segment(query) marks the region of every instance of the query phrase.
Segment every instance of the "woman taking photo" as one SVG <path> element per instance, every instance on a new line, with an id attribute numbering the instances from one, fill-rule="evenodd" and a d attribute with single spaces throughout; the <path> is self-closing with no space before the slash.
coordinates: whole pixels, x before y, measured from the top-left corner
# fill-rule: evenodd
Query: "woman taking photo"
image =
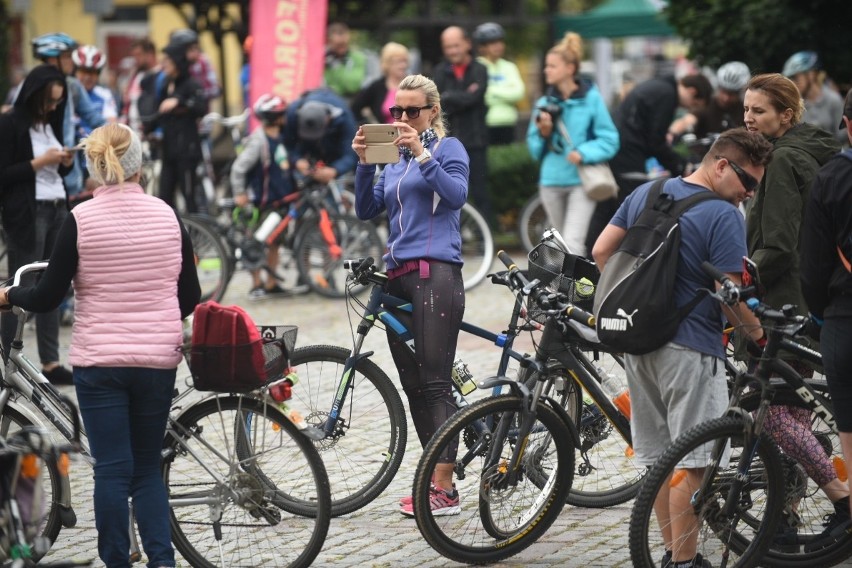
<path id="1" fill-rule="evenodd" d="M 50 257 L 60 228 L 68 213 L 63 177 L 72 170 L 74 154 L 63 147 L 63 118 L 67 101 L 65 76 L 53 65 L 42 65 L 33 69 L 24 81 L 11 113 L 0 115 L 0 204 L 2 208 L 2 224 L 7 238 L 8 256 L 8 275 L 12 276 L 20 266 Z M 71 372 L 59 363 L 59 311 L 54 309 L 36 315 L 38 354 L 45 377 L 53 384 L 71 385 Z M 7 352 L 17 325 L 17 317 L 7 311 L 0 316 L 3 345 Z M 30 274 L 24 282 L 33 283 L 34 279 Z"/>
<path id="2" fill-rule="evenodd" d="M 545 80 L 548 86 L 546 93 L 536 103 L 527 132 L 527 146 L 532 157 L 541 162 L 539 184 L 540 196 L 550 224 L 560 231 L 572 253 L 582 256 L 587 256 L 586 238 L 590 222 L 597 203 L 588 197 L 582 187 L 577 168 L 579 164 L 593 164 L 607 161 L 615 155 L 619 147 L 618 133 L 601 95 L 595 86 L 579 74 L 582 51 L 582 40 L 578 34 L 569 31 L 563 39 L 547 53 L 544 68 Z"/>
<path id="3" fill-rule="evenodd" d="M 359 218 L 369 220 L 387 210 L 389 221 L 388 251 L 384 257 L 388 276 L 387 293 L 411 301 L 412 313 L 394 313 L 413 331 L 416 353 L 388 330 L 389 346 L 411 409 L 412 419 L 422 446 L 427 444 L 435 432 L 457 409 L 452 394 L 451 371 L 465 305 L 459 220 L 460 210 L 467 200 L 469 168 L 468 155 L 458 139 L 446 137 L 438 91 L 434 81 L 421 75 L 412 75 L 403 79 L 396 94 L 394 106 L 389 109 L 399 134 L 395 141 L 401 153 L 398 163 L 386 165 L 377 183 L 373 185 L 375 166 L 366 162 L 366 147 L 363 129 L 359 128 L 351 146 L 359 158 L 355 179 L 356 211 Z M 459 499 L 452 482 L 456 448 L 449 448 L 434 474 L 430 500 L 434 516 L 460 514 Z M 414 516 L 411 497 L 400 500 L 402 514 Z"/>
<path id="4" fill-rule="evenodd" d="M 820 167 L 839 151 L 840 146 L 831 134 L 814 125 L 801 122 L 805 106 L 796 85 L 781 74 L 761 74 L 750 79 L 744 98 L 744 121 L 747 129 L 763 134 L 774 146 L 772 159 L 756 192 L 747 215 L 748 253 L 758 266 L 761 282 L 765 288 L 763 301 L 776 308 L 789 304 L 794 305 L 802 316 L 808 313 L 800 282 L 800 250 L 802 223 L 810 189 Z M 804 546 L 806 551 L 816 550 L 832 543 L 831 533 L 838 527 L 849 521 L 848 487 L 840 481 L 830 459 L 812 432 L 810 411 L 801 408 L 772 405 L 764 427 L 786 454 L 795 458 L 835 506 L 829 513 L 824 532 Z M 799 548 L 796 520 L 784 519 L 774 545 L 777 549 L 794 551 Z M 813 370 L 793 359 L 788 363 L 805 376 L 812 376 Z"/>
<path id="5" fill-rule="evenodd" d="M 137 524 L 150 567 L 172 567 L 176 565 L 170 539 L 168 498 L 160 473 L 160 455 L 178 367 L 181 359 L 182 319 L 191 313 L 201 297 L 191 243 L 174 210 L 158 198 L 147 195 L 139 184 L 143 148 L 136 134 L 126 125 L 112 124 L 95 129 L 84 141 L 88 172 L 99 184 L 92 199 L 75 207 L 62 226 L 48 267 L 36 286 L 0 289 L 0 306 L 16 305 L 38 313 L 58 307 L 72 281 L 77 299 L 70 354 L 77 399 L 95 463 L 94 504 L 99 556 L 107 567 L 129 567 L 129 519 L 128 498 L 132 498 Z"/>

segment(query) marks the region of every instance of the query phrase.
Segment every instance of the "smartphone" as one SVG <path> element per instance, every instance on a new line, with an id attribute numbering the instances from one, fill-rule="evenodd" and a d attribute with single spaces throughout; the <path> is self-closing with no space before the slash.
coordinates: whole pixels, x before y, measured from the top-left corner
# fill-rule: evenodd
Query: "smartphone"
<path id="1" fill-rule="evenodd" d="M 362 130 L 365 136 L 366 147 L 365 158 L 367 163 L 376 164 L 384 164 L 397 163 L 399 160 L 399 148 L 392 143 L 399 136 L 397 128 L 387 124 L 366 124 L 362 126 Z"/>
<path id="2" fill-rule="evenodd" d="M 64 148 L 64 151 L 70 153 L 79 152 L 83 150 L 83 148 L 78 146 L 74 146 L 76 147 L 68 147 Z"/>

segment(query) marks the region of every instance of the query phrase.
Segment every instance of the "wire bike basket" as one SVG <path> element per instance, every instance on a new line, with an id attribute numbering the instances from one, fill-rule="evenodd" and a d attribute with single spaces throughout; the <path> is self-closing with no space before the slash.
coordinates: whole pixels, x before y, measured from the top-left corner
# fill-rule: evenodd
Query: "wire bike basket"
<path id="1" fill-rule="evenodd" d="M 528 272 L 530 280 L 537 279 L 546 287 L 553 291 L 567 295 L 570 302 L 582 309 L 588 311 L 592 311 L 595 289 L 600 276 L 595 264 L 583 257 L 566 252 L 557 245 L 551 241 L 544 241 L 535 246 L 528 256 L 529 265 Z M 534 301 L 529 301 L 528 312 L 531 318 L 540 323 L 544 323 L 545 319 L 544 315 Z"/>

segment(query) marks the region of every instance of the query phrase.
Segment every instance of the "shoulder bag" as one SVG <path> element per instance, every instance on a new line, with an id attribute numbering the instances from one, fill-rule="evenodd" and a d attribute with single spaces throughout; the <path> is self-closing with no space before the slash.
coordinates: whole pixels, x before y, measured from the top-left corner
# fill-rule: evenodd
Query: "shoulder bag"
<path id="1" fill-rule="evenodd" d="M 576 165 L 583 189 L 588 197 L 595 201 L 604 201 L 618 196 L 618 186 L 611 170 L 607 162 L 593 164 L 586 164 L 582 163 Z M 556 121 L 559 131 L 570 147 L 574 146 L 563 121 L 561 119 Z"/>

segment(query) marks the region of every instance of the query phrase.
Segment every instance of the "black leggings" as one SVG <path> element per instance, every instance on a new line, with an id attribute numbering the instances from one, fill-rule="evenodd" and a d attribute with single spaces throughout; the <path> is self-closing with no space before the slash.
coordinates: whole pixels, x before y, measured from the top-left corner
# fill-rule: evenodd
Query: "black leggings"
<path id="1" fill-rule="evenodd" d="M 832 399 L 832 403 L 836 411 L 835 418 L 839 432 L 852 433 L 852 348 L 852 316 L 838 316 L 825 319 L 820 338 L 820 346 L 823 358 L 826 379 Z"/>
<path id="2" fill-rule="evenodd" d="M 388 338 L 389 347 L 398 371 L 403 389 L 408 399 L 413 423 L 422 446 L 426 445 L 437 430 L 457 409 L 452 393 L 451 370 L 455 355 L 459 331 L 465 308 L 465 295 L 460 265 L 429 260 L 430 272 L 428 279 L 421 279 L 419 271 L 415 270 L 388 282 L 387 293 L 411 301 L 412 313 L 394 311 L 395 315 L 412 331 L 417 353 L 413 353 L 403 340 L 389 331 Z M 440 457 L 443 463 L 452 463 L 455 459 L 457 441 Z"/>

